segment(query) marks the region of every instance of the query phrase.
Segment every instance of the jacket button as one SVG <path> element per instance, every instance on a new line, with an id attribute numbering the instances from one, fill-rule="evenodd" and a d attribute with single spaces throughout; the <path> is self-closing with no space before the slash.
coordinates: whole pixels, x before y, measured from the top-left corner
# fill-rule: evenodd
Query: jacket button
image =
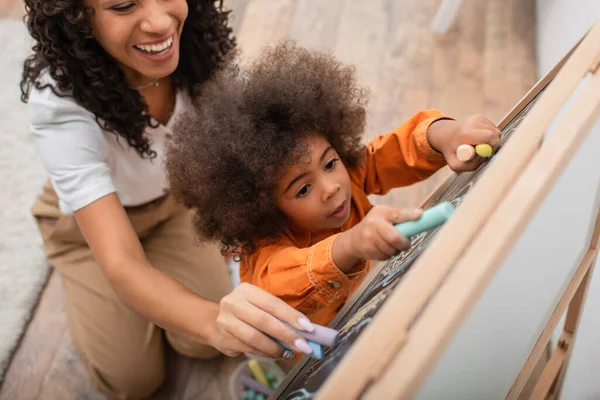
<path id="1" fill-rule="evenodd" d="M 328 281 L 328 282 L 330 286 L 334 289 L 339 289 L 341 287 L 341 283 L 337 281 L 331 280 Z"/>

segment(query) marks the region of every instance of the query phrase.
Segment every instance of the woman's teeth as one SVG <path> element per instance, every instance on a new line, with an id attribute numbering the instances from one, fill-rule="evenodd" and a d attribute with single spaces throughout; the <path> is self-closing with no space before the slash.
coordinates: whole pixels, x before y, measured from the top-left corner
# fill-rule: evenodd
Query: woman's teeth
<path id="1" fill-rule="evenodd" d="M 135 48 L 146 53 L 153 54 L 157 54 L 167 50 L 170 48 L 173 42 L 173 38 L 169 37 L 168 39 L 161 43 L 150 45 L 134 45 Z"/>

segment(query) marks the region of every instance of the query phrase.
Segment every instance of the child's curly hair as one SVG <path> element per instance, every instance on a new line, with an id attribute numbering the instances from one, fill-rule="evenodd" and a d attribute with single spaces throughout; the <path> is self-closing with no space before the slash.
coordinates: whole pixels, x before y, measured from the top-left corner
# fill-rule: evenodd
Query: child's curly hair
<path id="1" fill-rule="evenodd" d="M 286 41 L 274 47 L 266 47 L 260 56 L 243 70 L 231 59 L 201 89 L 200 94 L 195 100 L 195 113 L 189 113 L 177 122 L 174 129 L 173 143 L 167 149 L 166 168 L 171 190 L 177 199 L 196 211 L 194 222 L 195 229 L 203 240 L 221 240 L 223 252 L 250 253 L 255 252 L 257 240 L 278 238 L 286 224 L 286 217 L 275 204 L 274 192 L 281 176 L 290 165 L 303 162 L 308 150 L 304 144 L 306 138 L 315 133 L 322 134 L 336 150 L 346 167 L 355 167 L 361 162 L 364 149 L 362 142 L 366 117 L 367 91 L 356 86 L 354 67 L 344 66 L 332 56 L 298 47 L 294 41 Z"/>

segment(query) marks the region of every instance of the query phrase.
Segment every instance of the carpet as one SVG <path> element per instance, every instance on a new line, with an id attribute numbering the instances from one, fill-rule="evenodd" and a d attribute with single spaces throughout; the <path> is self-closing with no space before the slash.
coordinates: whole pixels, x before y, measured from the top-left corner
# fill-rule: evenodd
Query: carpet
<path id="1" fill-rule="evenodd" d="M 41 240 L 33 218 L 30 214 L 30 208 L 46 178 L 45 171 L 39 159 L 33 138 L 28 129 L 27 106 L 20 101 L 19 84 L 23 60 L 31 53 L 31 41 L 23 22 L 19 20 L 0 19 L 0 55 L 0 137 L 0 384 L 12 355 L 28 324 L 48 277 L 49 269 L 45 261 L 41 246 Z"/>

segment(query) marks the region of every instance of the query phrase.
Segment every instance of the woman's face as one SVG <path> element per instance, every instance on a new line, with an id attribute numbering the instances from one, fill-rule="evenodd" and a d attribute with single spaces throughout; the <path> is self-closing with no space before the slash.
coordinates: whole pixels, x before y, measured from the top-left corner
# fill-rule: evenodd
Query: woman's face
<path id="1" fill-rule="evenodd" d="M 94 37 L 104 49 L 108 53 L 117 61 L 125 73 L 130 85 L 134 86 L 146 84 L 150 81 L 167 76 L 174 72 L 178 64 L 181 32 L 188 13 L 188 8 L 186 0 L 85 0 L 87 5 L 95 10 L 91 18 L 91 25 Z"/>

